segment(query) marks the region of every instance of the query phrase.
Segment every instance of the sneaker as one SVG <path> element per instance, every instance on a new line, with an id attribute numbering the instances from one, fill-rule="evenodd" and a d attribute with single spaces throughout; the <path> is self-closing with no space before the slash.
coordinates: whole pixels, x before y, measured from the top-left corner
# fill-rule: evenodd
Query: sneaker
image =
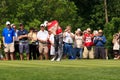
<path id="1" fill-rule="evenodd" d="M 55 58 L 52 58 L 51 61 L 55 61 Z"/>
<path id="2" fill-rule="evenodd" d="M 60 57 L 59 59 L 58 57 L 56 61 L 60 61 Z"/>
<path id="3" fill-rule="evenodd" d="M 117 60 L 119 58 L 114 58 L 114 60 Z"/>
<path id="4" fill-rule="evenodd" d="M 71 60 L 73 60 L 76 59 L 72 56 L 71 55 L 69 59 Z"/>

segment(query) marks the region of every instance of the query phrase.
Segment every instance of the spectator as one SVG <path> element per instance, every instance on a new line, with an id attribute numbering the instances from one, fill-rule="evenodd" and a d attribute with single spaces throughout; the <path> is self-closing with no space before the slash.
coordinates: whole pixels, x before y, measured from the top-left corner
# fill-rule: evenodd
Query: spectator
<path id="1" fill-rule="evenodd" d="M 115 59 L 119 59 L 120 58 L 119 54 L 119 50 L 120 46 L 119 41 L 120 36 L 119 33 L 115 33 L 117 34 L 113 35 L 113 41 L 112 39 L 113 46 L 114 58 Z"/>
<path id="2" fill-rule="evenodd" d="M 105 59 L 106 57 L 105 47 L 104 46 L 106 42 L 106 39 L 104 35 L 103 36 L 103 31 L 101 30 L 98 31 L 98 37 L 97 35 L 94 39 L 95 49 L 95 59 Z"/>
<path id="3" fill-rule="evenodd" d="M 28 36 L 29 44 L 29 59 L 32 59 L 33 48 L 32 43 L 32 37 L 34 29 L 32 26 L 29 30 Z"/>
<path id="4" fill-rule="evenodd" d="M 98 36 L 98 32 L 99 31 L 95 30 L 93 32 L 94 37 Z"/>
<path id="5" fill-rule="evenodd" d="M 43 60 L 44 56 L 47 61 L 48 57 L 48 46 L 47 46 L 49 34 L 48 35 L 48 31 L 45 30 L 45 28 L 44 24 L 41 24 L 40 26 L 40 30 L 37 34 L 37 38 L 39 42 L 39 47 L 40 59 Z"/>
<path id="6" fill-rule="evenodd" d="M 53 55 L 50 54 L 51 45 L 50 40 L 51 31 L 48 31 L 49 36 L 48 39 L 48 46 L 47 44 L 48 48 L 48 55 L 49 59 L 53 58 Z"/>
<path id="7" fill-rule="evenodd" d="M 29 31 L 28 36 L 30 43 L 30 51 L 31 55 L 30 59 L 32 59 L 36 60 L 38 56 L 39 53 L 38 48 L 37 34 L 37 30 L 33 29 L 35 28 L 30 28 L 30 33 Z"/>
<path id="8" fill-rule="evenodd" d="M 19 42 L 18 35 L 18 31 L 16 27 L 16 25 L 12 24 L 11 26 L 14 30 L 15 31 L 14 44 L 15 49 L 14 54 L 14 59 L 16 59 L 16 54 L 19 53 Z"/>
<path id="9" fill-rule="evenodd" d="M 32 38 L 32 43 L 34 46 L 33 47 L 35 48 L 33 52 L 33 59 L 38 59 L 40 55 L 39 52 L 39 42 L 37 38 L 38 29 L 37 31 L 36 28 L 33 32 L 33 38 L 32 36 L 33 40 Z"/>
<path id="10" fill-rule="evenodd" d="M 63 55 L 68 55 L 69 57 L 69 58 L 73 59 L 74 58 L 73 53 L 73 47 L 72 47 L 74 35 L 71 31 L 71 26 L 67 26 L 64 33 L 63 34 L 64 41 L 65 43 L 64 42 L 65 46 L 64 48 L 66 49 L 64 49 L 65 51 L 64 50 L 65 54 Z"/>
<path id="11" fill-rule="evenodd" d="M 4 28 L 2 34 L 3 38 L 3 42 L 5 49 L 4 47 L 5 55 L 6 60 L 9 60 L 9 53 L 10 51 L 10 56 L 11 60 L 14 60 L 13 51 L 14 53 L 14 39 L 15 33 L 13 29 L 11 28 L 10 23 L 8 20 L 6 23 L 6 27 Z"/>
<path id="12" fill-rule="evenodd" d="M 50 54 L 52 58 L 51 61 L 54 61 L 55 53 L 54 40 L 54 33 L 53 35 L 52 31 L 49 30 L 49 35 L 50 33 L 49 37 L 49 41 L 51 45 L 50 48 Z"/>
<path id="13" fill-rule="evenodd" d="M 82 60 L 83 52 L 84 42 L 82 32 L 80 29 L 76 29 L 78 30 L 75 32 L 74 44 L 74 48 L 75 56 L 77 56 L 78 55 L 80 60 L 81 58 Z"/>
<path id="14" fill-rule="evenodd" d="M 28 32 L 25 28 L 24 30 L 24 26 L 21 22 L 20 24 L 20 30 L 18 32 L 19 45 L 20 59 L 23 60 L 24 59 L 23 55 L 24 49 L 26 53 L 27 60 L 29 60 L 29 47 L 28 36 Z"/>
<path id="15" fill-rule="evenodd" d="M 92 29 L 88 28 L 87 29 L 84 33 L 83 37 L 84 41 L 84 47 L 83 58 L 87 59 L 88 58 L 93 59 L 94 58 L 93 47 L 92 48 L 93 44 L 93 37 L 94 37 L 92 33 L 91 35 L 91 30 Z"/>

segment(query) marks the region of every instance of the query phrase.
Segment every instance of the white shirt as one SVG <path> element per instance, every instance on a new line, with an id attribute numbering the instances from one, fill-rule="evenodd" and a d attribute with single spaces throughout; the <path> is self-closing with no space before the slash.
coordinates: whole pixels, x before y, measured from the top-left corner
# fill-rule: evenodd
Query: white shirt
<path id="1" fill-rule="evenodd" d="M 54 34 L 51 34 L 49 37 L 50 42 L 54 43 Z"/>
<path id="2" fill-rule="evenodd" d="M 119 50 L 120 46 L 119 45 L 119 41 L 116 40 L 114 43 L 113 48 L 113 50 Z"/>
<path id="3" fill-rule="evenodd" d="M 41 40 L 47 40 L 49 36 L 48 31 L 44 30 L 45 31 L 40 30 L 37 34 L 37 38 Z"/>
<path id="4" fill-rule="evenodd" d="M 76 47 L 78 48 L 82 48 L 83 46 L 83 37 L 81 36 L 77 36 L 76 34 L 75 39 Z"/>
<path id="5" fill-rule="evenodd" d="M 50 55 L 55 55 L 55 48 L 52 44 L 50 50 Z M 54 34 L 51 34 L 49 37 L 50 42 L 54 44 Z"/>
<path id="6" fill-rule="evenodd" d="M 70 34 L 71 33 L 65 32 L 64 42 L 67 43 L 73 43 L 73 39 Z M 72 32 L 71 34 L 74 35 Z"/>
<path id="7" fill-rule="evenodd" d="M 14 41 L 19 41 L 18 36 L 18 30 L 15 31 Z"/>

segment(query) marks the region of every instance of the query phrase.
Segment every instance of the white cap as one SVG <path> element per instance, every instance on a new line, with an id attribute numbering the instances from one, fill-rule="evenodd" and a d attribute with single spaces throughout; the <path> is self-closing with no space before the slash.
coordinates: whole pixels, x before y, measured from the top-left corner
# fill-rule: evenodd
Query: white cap
<path id="1" fill-rule="evenodd" d="M 44 23 L 43 23 L 46 28 L 48 21 L 44 21 Z"/>
<path id="2" fill-rule="evenodd" d="M 15 26 L 13 25 L 15 24 L 11 24 L 11 27 Z"/>
<path id="3" fill-rule="evenodd" d="M 87 28 L 87 31 L 91 31 L 91 29 L 89 28 Z"/>
<path id="4" fill-rule="evenodd" d="M 79 29 L 78 27 L 77 31 L 81 31 L 80 27 Z"/>
<path id="5" fill-rule="evenodd" d="M 95 30 L 93 32 L 94 36 L 96 34 L 98 34 L 98 32 L 99 31 Z"/>
<path id="6" fill-rule="evenodd" d="M 44 27 L 46 25 L 42 24 L 41 23 L 40 27 Z"/>
<path id="7" fill-rule="evenodd" d="M 10 26 L 10 22 L 8 20 L 6 23 L 7 26 L 9 24 Z"/>
<path id="8" fill-rule="evenodd" d="M 102 33 L 103 31 L 101 29 L 97 32 Z"/>

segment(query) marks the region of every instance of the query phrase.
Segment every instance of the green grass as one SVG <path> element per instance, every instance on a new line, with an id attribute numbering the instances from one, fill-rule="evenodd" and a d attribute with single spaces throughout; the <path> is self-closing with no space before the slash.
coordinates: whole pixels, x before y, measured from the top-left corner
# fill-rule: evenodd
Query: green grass
<path id="1" fill-rule="evenodd" d="M 56 62 L 36 60 L 37 61 L 0 61 L 0 80 L 120 80 L 120 61 L 118 60 L 63 60 L 60 62 Z"/>

